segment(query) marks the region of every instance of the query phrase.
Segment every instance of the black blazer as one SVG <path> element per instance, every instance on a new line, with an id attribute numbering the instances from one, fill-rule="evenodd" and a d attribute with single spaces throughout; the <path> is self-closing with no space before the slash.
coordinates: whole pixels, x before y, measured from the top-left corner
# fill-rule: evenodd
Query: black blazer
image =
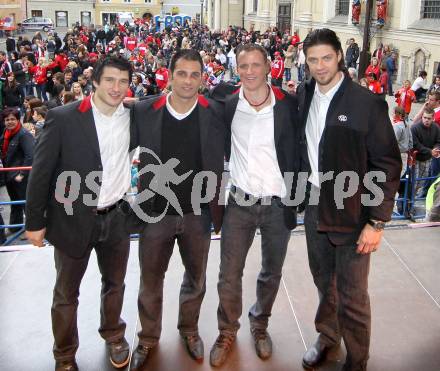
<path id="1" fill-rule="evenodd" d="M 90 96 L 81 101 L 55 108 L 49 111 L 42 131 L 39 137 L 35 152 L 33 167 L 30 176 L 27 191 L 26 218 L 26 230 L 35 231 L 46 227 L 46 239 L 56 247 L 73 257 L 82 257 L 88 249 L 95 219 L 94 206 L 86 206 L 83 200 L 84 195 L 91 195 L 96 201 L 99 193 L 99 181 L 95 178 L 98 187 L 98 194 L 88 188 L 85 183 L 86 177 L 92 172 L 102 171 L 102 166 L 98 138 L 93 116 Z M 58 201 L 55 192 L 58 176 L 65 171 L 75 172 L 81 181 L 78 196 L 71 204 L 73 211 L 70 216 L 66 211 L 64 203 Z M 67 194 L 70 189 L 71 180 L 62 182 Z"/>
<path id="2" fill-rule="evenodd" d="M 275 146 L 278 162 L 282 175 L 288 172 L 298 173 L 300 163 L 299 159 L 298 130 L 300 124 L 298 113 L 298 104 L 296 98 L 288 94 L 279 88 L 272 86 L 276 101 L 274 108 L 274 132 Z M 231 151 L 231 125 L 239 100 L 239 88 L 222 100 L 224 105 L 224 118 L 226 125 L 226 158 L 229 162 Z M 290 206 L 285 206 L 285 224 L 290 229 L 296 228 L 296 207 Z M 290 192 L 290 199 L 293 200 L 295 196 L 296 184 L 296 178 L 295 176 Z M 223 94 L 216 94 L 220 96 Z"/>
<path id="3" fill-rule="evenodd" d="M 199 116 L 202 170 L 214 172 L 217 177 L 217 182 L 216 191 L 214 199 L 209 202 L 209 208 L 215 231 L 218 232 L 221 228 L 224 209 L 224 203 L 222 199 L 223 193 L 221 193 L 221 183 L 224 166 L 224 152 L 225 134 L 224 125 L 221 119 L 221 108 L 216 102 L 204 97 L 200 95 L 198 98 L 198 108 Z M 132 119 L 137 131 L 137 144 L 152 151 L 160 158 L 161 154 L 163 114 L 166 107 L 166 96 L 162 95 L 143 100 L 135 104 L 132 111 Z M 154 176 L 151 172 L 147 172 L 139 176 L 139 194 L 148 188 Z M 139 160 L 140 160 L 139 169 L 143 168 L 149 164 L 159 164 L 153 156 L 146 153 L 140 153 Z M 151 216 L 156 196 L 138 204 L 146 214 Z"/>
<path id="4" fill-rule="evenodd" d="M 3 163 L 3 167 L 23 167 L 32 166 L 34 150 L 34 139 L 32 135 L 29 131 L 22 127 L 15 136 L 11 138 L 9 144 L 6 156 L 2 161 Z M 9 171 L 5 173 L 5 178 L 6 182 L 12 181 L 16 176 L 20 174 L 24 176 L 24 181 L 26 181 L 28 177 L 29 171 Z M 0 139 L 0 152 L 2 150 L 4 139 L 4 132 Z"/>
<path id="5" fill-rule="evenodd" d="M 322 183 L 319 204 L 319 219 L 318 230 L 326 232 L 344 233 L 350 235 L 351 240 L 346 242 L 354 242 L 368 219 L 376 219 L 384 221 L 390 220 L 394 202 L 394 197 L 399 186 L 400 178 L 401 158 L 394 132 L 388 114 L 388 107 L 385 101 L 368 90 L 352 82 L 350 78 L 346 76 L 341 86 L 331 101 L 328 111 L 324 130 L 319 145 L 319 171 L 325 173 L 334 171 L 333 179 Z M 301 86 L 299 93 L 299 104 L 302 115 L 300 136 L 301 156 L 301 171 L 311 172 L 307 150 L 307 142 L 305 130 L 309 111 L 315 88 L 315 81 L 312 79 Z M 338 209 L 335 200 L 335 177 L 343 171 L 352 171 L 357 173 L 359 180 L 359 186 L 354 195 L 343 200 L 343 208 Z M 364 177 L 368 171 L 380 171 L 386 174 L 386 182 L 374 182 L 382 190 L 384 197 L 383 202 L 376 206 L 364 206 L 361 201 L 362 194 L 372 194 L 364 185 Z"/>

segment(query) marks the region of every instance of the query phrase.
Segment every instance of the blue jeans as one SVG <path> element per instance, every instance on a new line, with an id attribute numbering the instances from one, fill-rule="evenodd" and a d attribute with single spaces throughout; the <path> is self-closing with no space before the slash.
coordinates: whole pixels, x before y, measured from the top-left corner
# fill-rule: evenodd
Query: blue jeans
<path id="1" fill-rule="evenodd" d="M 35 87 L 37 92 L 37 96 L 38 98 L 43 100 L 44 101 L 48 101 L 47 93 L 46 88 L 46 84 L 36 84 Z"/>
<path id="2" fill-rule="evenodd" d="M 174 247 L 176 239 L 185 271 L 179 297 L 179 309 L 178 328 L 182 336 L 198 335 L 198 320 L 201 306 L 206 289 L 206 269 L 209 251 L 211 234 L 211 218 L 208 209 L 203 209 L 201 215 L 187 214 L 183 216 L 167 215 L 159 222 L 148 225 L 140 235 L 139 246 L 139 259 L 141 271 L 140 286 L 138 300 L 138 306 L 141 329 L 138 334 L 139 338 L 139 343 L 145 346 L 152 347 L 158 343 L 161 334 L 162 322 L 163 288 L 164 278 Z"/>
<path id="3" fill-rule="evenodd" d="M 305 65 L 300 65 L 300 67 L 298 69 L 298 81 L 301 82 L 302 82 L 305 76 Z"/>
<path id="4" fill-rule="evenodd" d="M 394 95 L 393 90 L 392 83 L 393 73 L 395 72 L 388 70 L 387 69 L 388 79 L 388 95 Z"/>
<path id="5" fill-rule="evenodd" d="M 368 358 L 371 330 L 371 315 L 368 288 L 368 278 L 370 259 L 370 254 L 364 255 L 356 254 L 356 244 L 335 245 L 330 239 L 327 233 L 317 231 L 318 215 L 318 206 L 306 206 L 304 219 L 309 263 L 314 282 L 318 290 L 319 304 L 315 319 L 315 326 L 321 342 L 329 346 L 334 346 L 339 344 L 342 336 L 347 350 L 347 356 L 344 370 L 350 371 L 354 370 L 365 371 Z"/>
<path id="6" fill-rule="evenodd" d="M 262 266 L 257 281 L 256 295 L 257 299 L 249 311 L 249 318 L 252 327 L 264 329 L 268 327 L 268 322 L 281 280 L 283 265 L 291 232 L 284 224 L 284 208 L 279 199 L 274 200 L 268 205 L 255 204 L 251 206 L 239 206 L 231 193 L 224 216 L 221 240 L 221 258 L 218 291 L 220 300 L 217 315 L 219 332 L 235 335 L 240 326 L 239 319 L 242 313 L 242 277 L 247 255 L 258 227 L 261 233 Z"/>
<path id="7" fill-rule="evenodd" d="M 285 68 L 285 81 L 287 82 L 291 80 L 291 68 Z"/>

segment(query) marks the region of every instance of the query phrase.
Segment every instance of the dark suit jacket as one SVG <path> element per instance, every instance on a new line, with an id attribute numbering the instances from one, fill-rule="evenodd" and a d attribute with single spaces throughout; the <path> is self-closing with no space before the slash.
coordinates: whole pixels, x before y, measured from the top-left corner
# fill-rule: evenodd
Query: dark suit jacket
<path id="1" fill-rule="evenodd" d="M 345 77 L 341 86 L 331 101 L 328 111 L 324 130 L 319 144 L 318 165 L 321 173 L 334 172 L 332 180 L 322 182 L 319 203 L 319 219 L 318 230 L 330 233 L 333 244 L 354 243 L 368 219 L 375 219 L 385 221 L 390 220 L 394 202 L 394 197 L 399 186 L 400 179 L 401 159 L 397 143 L 388 114 L 388 106 L 384 100 Z M 310 80 L 301 86 L 299 93 L 299 104 L 302 115 L 300 136 L 301 158 L 301 171 L 311 172 L 307 150 L 307 140 L 305 130 L 310 107 L 315 89 L 315 80 Z M 353 196 L 344 198 L 342 209 L 337 207 L 335 199 L 335 180 L 338 174 L 345 171 L 351 171 L 357 174 L 359 181 L 358 189 Z M 384 200 L 379 206 L 366 206 L 361 203 L 362 194 L 371 195 L 364 183 L 364 176 L 371 171 L 379 171 L 386 174 L 386 182 L 374 182 L 384 194 Z"/>
<path id="2" fill-rule="evenodd" d="M 209 208 L 214 228 L 217 233 L 221 229 L 224 207 L 224 202 L 219 201 L 221 180 L 224 167 L 224 125 L 221 119 L 220 108 L 216 102 L 199 95 L 198 101 L 202 170 L 214 172 L 217 177 L 216 195 L 209 203 Z M 153 151 L 160 159 L 161 153 L 163 113 L 166 108 L 166 95 L 143 100 L 135 104 L 133 111 L 133 121 L 137 129 L 137 137 L 138 145 Z M 151 171 L 144 174 L 140 175 L 139 190 L 140 194 L 149 187 L 154 175 Z M 156 159 L 146 153 L 140 153 L 140 161 L 139 170 L 150 164 L 159 164 Z M 155 196 L 139 204 L 147 215 L 151 216 L 156 196 Z"/>
<path id="3" fill-rule="evenodd" d="M 36 147 L 33 165 L 29 180 L 27 191 L 26 218 L 26 230 L 35 231 L 47 227 L 46 239 L 56 247 L 73 257 L 81 257 L 88 250 L 95 218 L 94 210 L 96 206 L 86 206 L 83 199 L 84 195 L 93 195 L 93 199 L 97 201 L 98 194 L 86 187 L 85 180 L 89 173 L 102 171 L 102 165 L 98 140 L 91 103 L 91 96 L 84 100 L 50 110 L 46 118 L 45 124 Z M 64 203 L 60 202 L 63 194 L 56 195 L 55 191 L 59 175 L 66 171 L 75 172 L 81 181 L 77 197 L 70 205 L 73 209 L 73 214 L 68 216 Z M 73 194 L 73 188 L 70 180 L 61 182 L 61 189 L 65 190 L 65 194 Z M 95 182 L 100 185 L 96 177 Z"/>
<path id="4" fill-rule="evenodd" d="M 274 135 L 276 152 L 279 166 L 283 177 L 286 172 L 293 172 L 297 174 L 300 165 L 299 158 L 298 133 L 299 123 L 297 99 L 278 88 L 272 86 L 276 101 L 274 108 Z M 224 99 L 224 119 L 226 123 L 226 158 L 229 162 L 231 151 L 231 125 L 239 100 L 239 88 Z M 285 224 L 290 229 L 296 228 L 296 207 L 284 206 L 285 218 Z M 290 190 L 290 199 L 294 199 L 296 187 L 296 176 Z"/>
<path id="5" fill-rule="evenodd" d="M 32 166 L 34 147 L 34 139 L 31 133 L 22 127 L 17 134 L 12 137 L 9 143 L 8 150 L 6 154 L 6 157 L 3 161 L 3 167 L 23 167 Z M 24 181 L 26 181 L 28 177 L 29 171 L 9 171 L 5 173 L 5 179 L 8 183 L 10 181 L 20 174 L 24 175 Z M 4 134 L 0 137 L 0 153 L 3 146 Z"/>

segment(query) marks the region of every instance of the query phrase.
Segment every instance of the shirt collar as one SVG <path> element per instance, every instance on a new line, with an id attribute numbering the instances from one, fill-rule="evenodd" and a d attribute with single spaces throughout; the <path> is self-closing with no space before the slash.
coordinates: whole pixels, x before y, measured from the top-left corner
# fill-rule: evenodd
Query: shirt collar
<path id="1" fill-rule="evenodd" d="M 191 114 L 196 107 L 198 103 L 198 99 L 196 100 L 194 104 L 187 112 L 183 113 L 179 113 L 171 106 L 170 101 L 170 97 L 172 93 L 166 95 L 166 107 L 170 113 L 173 117 L 179 120 L 181 120 L 185 118 Z"/>
<path id="2" fill-rule="evenodd" d="M 126 112 L 126 108 L 124 107 L 123 102 L 121 102 L 115 111 L 111 116 L 106 115 L 100 111 L 98 107 L 95 104 L 93 99 L 94 93 L 91 96 L 90 100 L 92 107 L 93 111 L 98 113 L 103 116 L 108 117 L 114 117 L 121 116 Z"/>
<path id="3" fill-rule="evenodd" d="M 242 87 L 239 91 L 239 100 L 249 108 L 250 108 L 257 112 L 254 107 L 251 106 L 244 96 L 244 90 Z M 271 103 L 270 107 L 271 109 L 275 106 L 276 102 L 275 96 L 273 91 L 270 85 L 268 83 L 267 85 L 270 90 Z M 260 112 L 262 111 L 257 111 Z"/>
<path id="4" fill-rule="evenodd" d="M 344 72 L 340 72 L 340 79 L 336 85 L 327 92 L 325 93 L 323 93 L 319 90 L 318 83 L 315 84 L 315 95 L 316 95 L 320 98 L 327 98 L 328 100 L 332 100 L 334 96 L 339 89 L 343 82 L 345 77 L 343 73 Z"/>

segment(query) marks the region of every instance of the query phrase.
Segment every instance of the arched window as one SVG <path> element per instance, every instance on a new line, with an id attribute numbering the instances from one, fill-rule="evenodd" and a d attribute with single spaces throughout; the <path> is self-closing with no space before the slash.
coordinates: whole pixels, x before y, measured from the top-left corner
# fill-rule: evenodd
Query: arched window
<path id="1" fill-rule="evenodd" d="M 337 0 L 336 3 L 336 10 L 335 14 L 337 15 L 341 15 L 348 16 L 349 14 L 349 9 L 351 1 L 349 0 Z"/>
<path id="2" fill-rule="evenodd" d="M 428 18 L 429 19 L 440 19 L 440 0 L 423 0 L 422 3 L 421 14 L 422 12 L 422 18 L 424 19 Z"/>

